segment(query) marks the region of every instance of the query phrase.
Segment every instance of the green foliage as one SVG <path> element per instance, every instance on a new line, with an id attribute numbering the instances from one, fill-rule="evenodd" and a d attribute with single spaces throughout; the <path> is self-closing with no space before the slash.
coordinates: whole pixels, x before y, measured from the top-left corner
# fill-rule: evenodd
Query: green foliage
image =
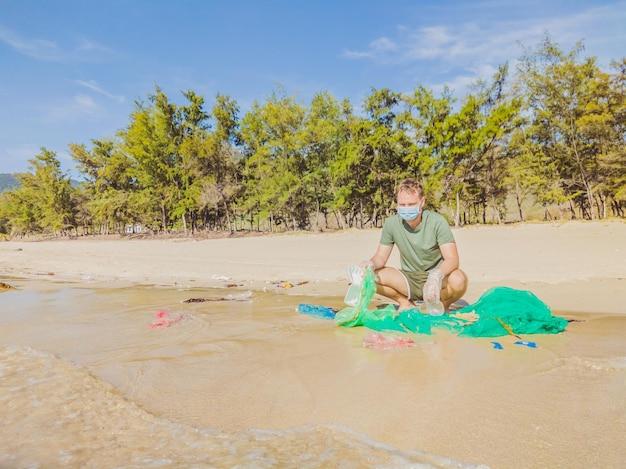
<path id="1" fill-rule="evenodd" d="M 72 189 L 69 178 L 61 171 L 59 162 L 54 152 L 42 148 L 40 153 L 29 161 L 31 172 L 18 174 L 19 187 L 3 194 L 0 212 L 0 217 L 5 228 L 10 227 L 11 233 L 19 235 L 35 231 L 39 231 L 57 234 L 65 232 L 74 226 L 74 210 L 72 196 Z"/>
<path id="2" fill-rule="evenodd" d="M 355 112 L 349 100 L 339 100 L 327 92 L 319 92 L 306 105 L 278 91 L 262 102 L 255 102 L 240 121 L 237 101 L 218 93 L 209 110 L 203 97 L 191 90 L 182 93 L 183 104 L 174 103 L 158 86 L 146 102 L 137 102 L 126 126 L 110 139 L 92 140 L 91 145 L 72 144 L 68 147 L 84 180 L 74 188 L 53 153 L 43 149 L 31 162 L 31 171 L 18 176 L 19 186 L 0 195 L 0 231 L 21 234 L 32 232 L 64 233 L 79 229 L 87 233 L 123 232 L 127 225 L 139 224 L 152 232 L 251 229 L 288 230 L 379 226 L 393 209 L 396 183 L 407 176 L 420 179 L 424 187 L 428 205 L 453 217 L 456 224 L 526 219 L 529 203 L 542 205 L 547 219 L 556 206 L 559 216 L 587 218 L 623 217 L 626 204 L 626 59 L 614 62 L 609 71 L 600 70 L 594 57 L 582 57 L 582 45 L 566 53 L 547 37 L 535 51 L 522 58 L 512 87 L 508 81 L 508 66 L 502 65 L 490 80 L 479 82 L 457 102 L 446 88 L 439 96 L 423 85 L 403 94 L 386 88 L 372 89 Z"/>

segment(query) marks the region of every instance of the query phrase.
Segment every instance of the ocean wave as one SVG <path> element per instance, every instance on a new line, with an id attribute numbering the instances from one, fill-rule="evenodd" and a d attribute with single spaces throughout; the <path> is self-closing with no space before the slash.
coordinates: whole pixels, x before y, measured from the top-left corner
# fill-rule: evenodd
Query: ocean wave
<path id="1" fill-rule="evenodd" d="M 125 397 L 115 388 L 82 368 L 51 354 L 30 348 L 0 347 L 0 419 L 3 424 L 0 428 L 0 467 L 48 467 L 52 466 L 93 467 L 199 466 L 204 467 L 312 467 L 478 467 L 457 462 L 447 458 L 416 451 L 401 451 L 339 426 L 319 425 L 278 431 L 262 430 L 228 433 L 181 424 L 150 413 Z"/>

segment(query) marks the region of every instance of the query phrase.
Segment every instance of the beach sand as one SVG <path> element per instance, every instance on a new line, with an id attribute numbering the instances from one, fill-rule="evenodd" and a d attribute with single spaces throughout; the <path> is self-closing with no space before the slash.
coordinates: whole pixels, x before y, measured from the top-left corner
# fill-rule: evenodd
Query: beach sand
<path id="1" fill-rule="evenodd" d="M 514 345 L 510 336 L 497 339 L 505 348 L 495 351 L 488 339 L 466 339 L 441 332 L 431 336 L 415 336 L 416 347 L 386 351 L 366 349 L 362 344 L 368 330 L 338 328 L 332 322 L 296 314 L 295 307 L 300 301 L 341 307 L 345 266 L 370 256 L 378 239 L 377 230 L 315 235 L 289 235 L 225 240 L 63 241 L 0 244 L 1 280 L 18 287 L 0 294 L 0 466 L 140 467 L 148 465 L 182 466 L 195 464 L 219 467 L 332 467 L 403 467 L 413 463 L 445 468 L 481 463 L 492 467 L 623 467 L 626 460 L 623 439 L 626 429 L 626 345 L 624 223 L 570 223 L 563 225 L 526 225 L 455 230 L 464 268 L 473 284 L 465 299 L 472 301 L 485 289 L 499 284 L 530 288 L 568 318 L 576 319 L 564 334 L 527 337 L 539 343 L 536 349 Z M 184 304 L 186 298 L 238 294 L 254 288 L 251 300 Z M 158 309 L 185 316 L 183 320 L 163 330 L 148 327 Z M 310 281 L 290 289 L 276 288 L 271 280 Z M 225 283 L 244 284 L 225 290 Z"/>
<path id="2" fill-rule="evenodd" d="M 243 283 L 246 288 L 261 289 L 268 286 L 266 282 L 280 280 L 310 282 L 287 293 L 342 296 L 346 288 L 345 272 L 348 266 L 370 257 L 374 252 L 380 236 L 380 230 L 354 230 L 324 234 L 290 234 L 244 238 L 207 240 L 179 239 L 155 240 L 62 240 L 42 242 L 0 242 L 0 275 L 91 282 L 103 281 L 106 285 L 149 284 L 177 286 L 221 286 L 233 282 Z M 460 254 L 461 267 L 469 276 L 470 286 L 465 299 L 471 303 L 485 290 L 497 284 L 533 290 L 556 311 L 626 313 L 626 222 L 569 222 L 562 224 L 533 224 L 471 227 L 453 230 Z M 393 251 L 391 265 L 399 265 L 397 250 Z"/>

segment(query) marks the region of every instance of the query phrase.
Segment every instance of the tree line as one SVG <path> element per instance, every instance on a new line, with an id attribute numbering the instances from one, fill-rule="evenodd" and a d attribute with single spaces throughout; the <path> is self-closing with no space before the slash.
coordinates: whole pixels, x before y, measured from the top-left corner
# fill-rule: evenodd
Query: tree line
<path id="1" fill-rule="evenodd" d="M 296 230 L 378 226 L 393 210 L 395 184 L 404 177 L 416 177 L 423 182 L 429 206 L 444 212 L 455 225 L 526 219 L 529 202 L 543 209 L 545 218 L 597 219 L 623 216 L 626 205 L 626 57 L 612 63 L 609 71 L 600 68 L 595 57 L 584 56 L 582 43 L 566 53 L 547 37 L 537 48 L 522 57 L 512 78 L 507 65 L 501 65 L 490 80 L 478 82 L 463 98 L 456 100 L 448 89 L 438 94 L 423 85 L 406 94 L 386 88 L 372 89 L 357 111 L 348 99 L 339 100 L 328 92 L 318 92 L 306 106 L 284 93 L 276 91 L 263 102 L 256 102 L 242 117 L 236 100 L 219 93 L 209 109 L 203 96 L 190 90 L 183 93 L 184 103 L 176 104 L 158 86 L 145 102 L 137 102 L 126 126 L 112 138 L 92 140 L 90 144 L 72 144 L 68 146 L 83 182 L 74 188 L 54 152 L 43 148 L 30 162 L 30 171 L 17 175 L 20 186 L 0 195 L 0 232 L 21 235 L 29 233 L 84 234 L 124 232 L 126 226 L 138 224 L 151 232 L 185 231 Z"/>

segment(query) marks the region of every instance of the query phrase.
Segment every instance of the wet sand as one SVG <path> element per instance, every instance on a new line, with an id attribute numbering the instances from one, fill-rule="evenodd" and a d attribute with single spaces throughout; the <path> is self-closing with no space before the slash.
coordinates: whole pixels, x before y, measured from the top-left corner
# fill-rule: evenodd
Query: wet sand
<path id="1" fill-rule="evenodd" d="M 0 242 L 0 275 L 99 283 L 103 281 L 106 285 L 153 284 L 176 286 L 222 286 L 230 282 L 243 283 L 247 289 L 263 289 L 273 280 L 308 281 L 306 285 L 294 289 L 288 293 L 314 295 L 339 295 L 345 292 L 345 273 L 347 266 L 372 256 L 380 236 L 380 230 L 356 230 L 322 234 L 292 234 L 245 238 L 204 240 L 182 239 L 154 240 L 83 240 L 36 242 Z M 461 258 L 461 268 L 465 270 L 471 280 L 466 300 L 472 303 L 485 290 L 497 284 L 533 290 L 555 310 L 607 313 L 626 313 L 626 223 L 616 222 L 570 222 L 562 224 L 534 224 L 470 227 L 454 230 Z M 398 266 L 398 257 L 395 251 L 390 264 Z M 224 276 L 231 280 L 219 280 Z"/>
<path id="2" fill-rule="evenodd" d="M 500 338 L 505 350 L 494 350 L 488 339 L 463 339 L 445 333 L 416 337 L 415 348 L 387 351 L 363 348 L 364 329 L 341 329 L 329 321 L 298 315 L 294 310 L 298 302 L 314 302 L 340 307 L 341 297 L 312 297 L 255 292 L 251 302 L 180 303 L 188 297 L 223 295 L 225 290 L 153 288 L 140 287 L 112 288 L 12 279 L 18 289 L 0 294 L 0 466 L 20 467 L 37 462 L 43 466 L 126 466 L 202 464 L 221 467 L 241 466 L 343 467 L 402 466 L 414 463 L 443 467 L 459 467 L 456 462 L 494 467 L 623 467 L 626 456 L 622 439 L 626 429 L 626 316 L 618 314 L 566 314 L 585 321 L 572 323 L 564 335 L 532 337 L 540 345 L 537 349 L 515 346 L 510 338 Z M 148 326 L 158 308 L 184 314 L 186 319 L 166 329 L 153 331 Z"/>

